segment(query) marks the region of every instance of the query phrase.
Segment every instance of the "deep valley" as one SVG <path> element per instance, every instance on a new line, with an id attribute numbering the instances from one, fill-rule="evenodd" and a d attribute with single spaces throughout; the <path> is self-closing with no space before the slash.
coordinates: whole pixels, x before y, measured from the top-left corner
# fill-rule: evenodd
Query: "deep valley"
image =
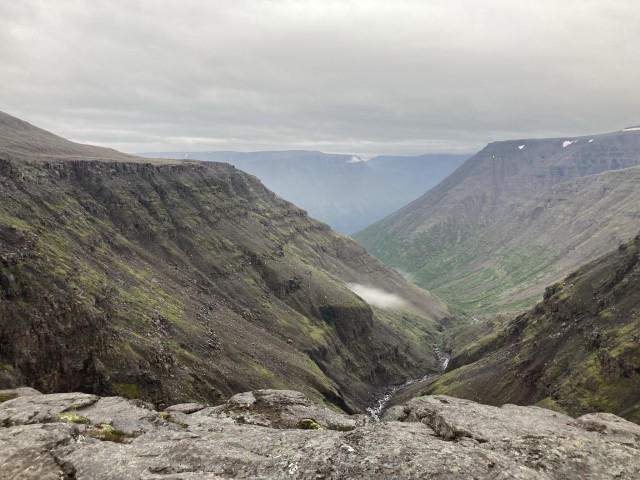
<path id="1" fill-rule="evenodd" d="M 347 237 L 308 217 L 305 212 L 275 196 L 252 177 L 229 165 L 206 162 L 150 161 L 99 148 L 73 144 L 4 114 L 1 118 L 0 204 L 0 296 L 0 386 L 9 387 L 27 384 L 49 392 L 80 390 L 100 394 L 115 394 L 166 404 L 189 400 L 215 402 L 237 392 L 259 388 L 296 388 L 347 412 L 361 411 L 379 388 L 437 369 L 436 345 L 444 325 L 455 321 L 442 301 L 404 280 Z M 404 307 L 394 310 L 374 308 L 350 291 L 346 284 L 360 282 L 397 296 Z"/>
<path id="2" fill-rule="evenodd" d="M 492 143 L 415 201 L 355 235 L 379 260 L 357 243 L 266 188 L 259 179 L 227 163 L 186 159 L 143 158 L 67 140 L 0 112 L 0 441 L 0 475 L 30 468 L 43 478 L 259 478 L 419 478 L 426 473 L 449 478 L 630 478 L 640 473 L 637 454 L 640 437 L 640 254 L 638 187 L 640 183 L 640 130 L 576 138 Z M 206 448 L 232 451 L 198 460 Z M 103 471 L 110 457 L 119 459 L 112 472 Z M 620 463 L 617 471 L 606 465 L 610 454 Z M 377 168 L 394 159 L 380 157 Z"/>

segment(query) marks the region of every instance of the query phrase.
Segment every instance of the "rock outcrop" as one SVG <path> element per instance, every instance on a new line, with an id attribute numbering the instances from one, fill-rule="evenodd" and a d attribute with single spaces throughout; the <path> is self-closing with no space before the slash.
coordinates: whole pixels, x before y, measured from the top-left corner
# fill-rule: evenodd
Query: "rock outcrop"
<path id="1" fill-rule="evenodd" d="M 174 405 L 159 413 L 144 403 L 116 397 L 100 397 L 78 393 L 22 396 L 0 403 L 0 477 L 27 479 L 135 479 L 192 480 L 234 478 L 274 479 L 283 478 L 318 479 L 359 478 L 589 479 L 637 478 L 640 474 L 640 427 L 611 414 L 592 414 L 576 419 L 542 408 L 507 405 L 499 408 L 444 396 L 420 397 L 389 410 L 380 424 L 366 417 L 341 415 L 311 402 L 305 395 L 294 391 L 260 390 L 236 395 L 222 405 L 213 407 L 191 404 Z"/>

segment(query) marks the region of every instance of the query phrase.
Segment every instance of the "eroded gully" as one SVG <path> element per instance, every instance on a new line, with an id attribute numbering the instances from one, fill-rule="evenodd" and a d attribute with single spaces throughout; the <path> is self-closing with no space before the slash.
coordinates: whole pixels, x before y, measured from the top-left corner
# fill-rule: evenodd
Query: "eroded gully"
<path id="1" fill-rule="evenodd" d="M 427 384 L 432 382 L 446 370 L 450 357 L 448 353 L 441 349 L 436 349 L 436 353 L 438 358 L 440 371 L 435 373 L 431 373 L 415 379 L 410 380 L 402 384 L 392 385 L 386 388 L 376 399 L 372 406 L 366 409 L 369 414 L 374 420 L 379 421 L 382 416 L 388 407 L 393 404 L 394 399 L 399 396 L 410 387 L 419 384 Z"/>

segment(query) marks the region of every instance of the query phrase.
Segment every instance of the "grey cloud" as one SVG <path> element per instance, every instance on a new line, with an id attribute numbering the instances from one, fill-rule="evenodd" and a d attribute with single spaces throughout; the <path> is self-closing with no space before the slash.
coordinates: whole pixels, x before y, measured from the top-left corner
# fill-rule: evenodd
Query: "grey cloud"
<path id="1" fill-rule="evenodd" d="M 635 0 L 565 1 L 454 0 L 450 2 L 297 0 L 267 1 L 119 1 L 101 2 L 25 0 L 0 4 L 0 73 L 3 79 L 0 108 L 74 140 L 99 143 L 128 151 L 203 149 L 265 149 L 308 148 L 366 154 L 471 151 L 497 139 L 609 131 L 638 123 L 640 71 L 640 11 Z"/>

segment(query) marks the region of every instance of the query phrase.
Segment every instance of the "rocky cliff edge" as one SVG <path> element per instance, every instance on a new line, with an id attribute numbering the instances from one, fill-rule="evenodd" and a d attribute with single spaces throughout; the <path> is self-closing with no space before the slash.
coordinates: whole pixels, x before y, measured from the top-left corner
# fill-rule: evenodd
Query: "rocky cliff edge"
<path id="1" fill-rule="evenodd" d="M 611 414 L 594 413 L 575 419 L 543 408 L 506 405 L 500 408 L 445 396 L 422 396 L 389 410 L 380 424 L 362 415 L 346 416 L 315 404 L 300 392 L 281 390 L 260 390 L 238 394 L 222 405 L 212 407 L 199 404 L 173 405 L 161 413 L 143 401 L 79 393 L 41 394 L 31 388 L 0 391 L 0 457 L 0 477 L 8 479 L 151 479 L 300 478 L 305 479 L 360 478 L 588 479 L 637 478 L 640 474 L 640 427 Z"/>

